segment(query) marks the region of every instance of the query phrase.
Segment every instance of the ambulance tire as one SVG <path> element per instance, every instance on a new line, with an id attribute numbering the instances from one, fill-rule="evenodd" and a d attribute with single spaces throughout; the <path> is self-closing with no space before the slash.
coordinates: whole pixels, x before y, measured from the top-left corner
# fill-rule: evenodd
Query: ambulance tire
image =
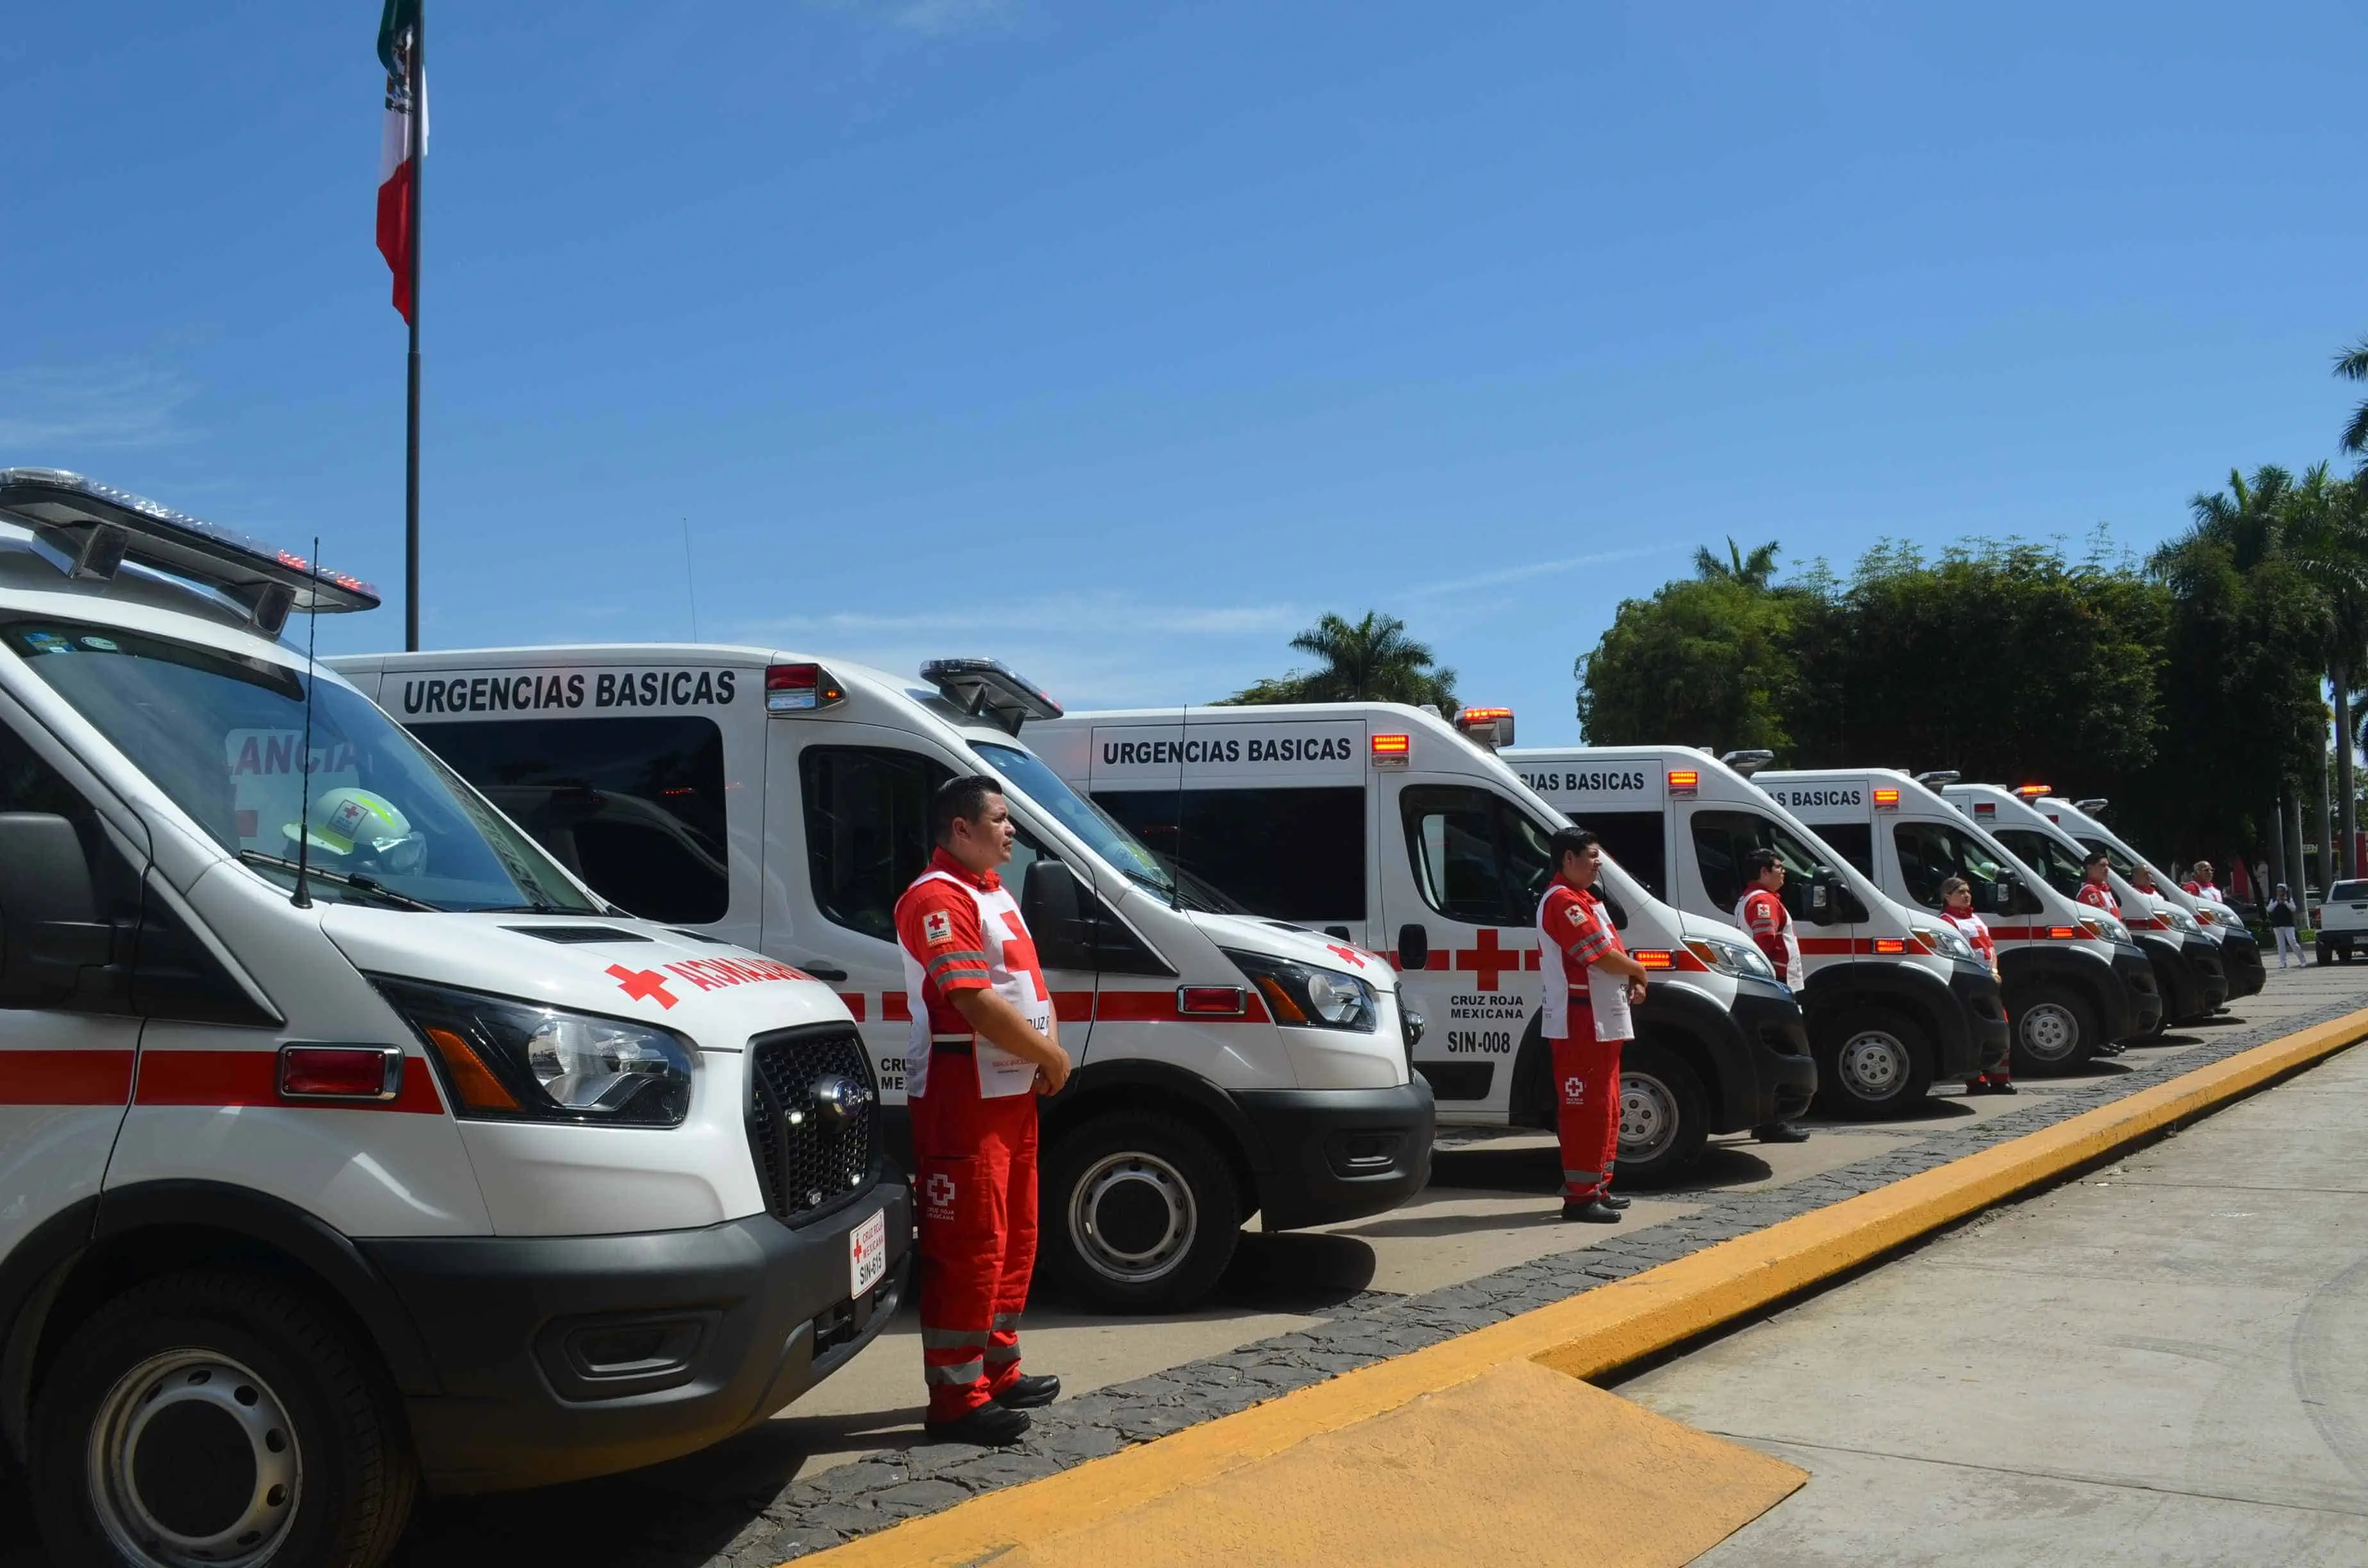
<path id="1" fill-rule="evenodd" d="M 1615 1187 L 1653 1187 L 1677 1181 L 1698 1162 L 1710 1133 L 1710 1100 L 1696 1072 L 1678 1054 L 1643 1039 L 1628 1041 L 1621 1052 L 1621 1141 L 1615 1161 Z"/>
<path id="2" fill-rule="evenodd" d="M 2016 1075 L 2041 1076 L 2067 1074 L 2078 1070 L 2094 1056 L 2102 1041 L 2094 1009 L 2086 998 L 2070 989 L 2051 984 L 2035 987 L 2012 1013 L 2011 1067 Z"/>
<path id="3" fill-rule="evenodd" d="M 1040 1190 L 1040 1244 L 1043 1260 L 1065 1292 L 1108 1310 L 1130 1312 L 1171 1312 L 1196 1306 L 1213 1289 L 1234 1255 L 1244 1216 L 1240 1189 L 1226 1159 L 1205 1134 L 1185 1120 L 1149 1112 L 1121 1111 L 1087 1121 L 1062 1138 L 1050 1153 Z"/>
<path id="4" fill-rule="evenodd" d="M 1933 1052 L 1918 1029 L 1893 1008 L 1863 1005 L 1847 1006 L 1817 1029 L 1813 1047 L 1818 1068 L 1817 1107 L 1829 1115 L 1852 1120 L 1896 1117 L 1911 1110 L 1930 1094 L 1934 1072 Z"/>
<path id="5" fill-rule="evenodd" d="M 188 1568 L 268 1554 L 270 1563 L 373 1568 L 395 1549 L 417 1491 L 417 1472 L 395 1397 L 374 1360 L 313 1301 L 260 1274 L 211 1269 L 164 1276 L 137 1285 L 100 1307 L 58 1354 L 32 1413 L 30 1445 L 39 1528 L 55 1562 L 63 1565 Z"/>

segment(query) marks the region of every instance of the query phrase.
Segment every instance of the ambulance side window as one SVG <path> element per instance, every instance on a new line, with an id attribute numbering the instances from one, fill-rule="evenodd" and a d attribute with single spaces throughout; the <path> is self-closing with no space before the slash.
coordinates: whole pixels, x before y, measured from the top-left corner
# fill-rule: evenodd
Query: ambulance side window
<path id="1" fill-rule="evenodd" d="M 1827 911 L 1812 911 L 1811 883 L 1823 863 L 1802 841 L 1768 818 L 1750 812 L 1698 811 L 1691 817 L 1691 827 L 1704 892 L 1716 907 L 1732 912 L 1741 900 L 1745 886 L 1744 857 L 1756 848 L 1773 849 L 1788 874 L 1780 899 L 1795 920 L 1819 925 L 1847 923 L 1855 901 L 1838 897 Z"/>
<path id="2" fill-rule="evenodd" d="M 835 925 L 885 941 L 894 942 L 894 909 L 897 899 L 928 863 L 933 844 L 928 812 L 935 790 L 952 777 L 951 769 L 916 754 L 886 748 L 808 745 L 799 756 L 811 891 L 817 909 Z M 1022 870 L 1016 865 L 1006 869 L 1016 876 Z"/>
<path id="3" fill-rule="evenodd" d="M 1667 901 L 1665 820 L 1661 813 L 1645 812 L 1593 812 L 1572 817 L 1577 825 L 1595 832 L 1604 851 L 1657 898 Z"/>
<path id="4" fill-rule="evenodd" d="M 1260 916 L 1300 922 L 1365 919 L 1365 790 L 1337 788 L 1099 791 L 1093 799 L 1168 864 L 1212 886 L 1245 909 Z"/>
<path id="5" fill-rule="evenodd" d="M 594 890 L 633 915 L 677 925 L 705 924 L 723 919 L 730 904 L 723 734 L 713 720 L 694 715 L 414 724 L 411 732 Z"/>
<path id="6" fill-rule="evenodd" d="M 2086 876 L 2078 858 L 2046 835 L 2034 830 L 2000 829 L 1994 832 L 1999 843 L 2027 865 L 2037 870 L 2056 891 L 2075 899 Z"/>
<path id="7" fill-rule="evenodd" d="M 1546 832 L 1498 796 L 1469 786 L 1408 786 L 1399 798 L 1411 869 L 1425 903 L 1440 915 L 1476 926 L 1525 926 L 1534 921 L 1537 901 L 1550 874 Z"/>
<path id="8" fill-rule="evenodd" d="M 1964 876 L 1970 885 L 1975 913 L 1984 915 L 2034 913 L 2041 907 L 2036 895 L 2024 886 L 2021 879 L 1971 835 L 1944 824 L 1904 821 L 1894 825 L 1894 839 L 1906 887 L 1916 903 L 1939 912 L 1944 907 L 1940 884 L 1950 876 Z M 2006 884 L 2005 903 L 1999 903 L 1998 885 Z"/>
<path id="9" fill-rule="evenodd" d="M 1872 826 L 1865 823 L 1835 823 L 1815 824 L 1817 835 L 1860 872 L 1871 879 L 1874 876 Z"/>

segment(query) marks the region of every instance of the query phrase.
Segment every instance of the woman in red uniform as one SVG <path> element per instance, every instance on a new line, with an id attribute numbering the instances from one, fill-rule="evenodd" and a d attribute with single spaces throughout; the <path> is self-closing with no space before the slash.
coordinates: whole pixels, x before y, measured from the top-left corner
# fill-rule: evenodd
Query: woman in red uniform
<path id="1" fill-rule="evenodd" d="M 1987 966 L 1995 981 L 2000 979 L 1994 937 L 1975 908 L 1971 885 L 1962 877 L 1952 876 L 1943 881 L 1940 889 L 1943 901 L 1943 917 L 1968 941 L 1982 962 Z M 1967 1094 L 2018 1094 L 2011 1081 L 2009 1065 L 2003 1062 L 1995 1069 L 1977 1073 L 1964 1080 Z"/>

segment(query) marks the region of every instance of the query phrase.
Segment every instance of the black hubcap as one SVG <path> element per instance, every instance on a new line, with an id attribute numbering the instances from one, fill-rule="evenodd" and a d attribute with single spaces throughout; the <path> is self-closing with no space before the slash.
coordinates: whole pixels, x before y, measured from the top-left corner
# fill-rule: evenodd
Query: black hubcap
<path id="1" fill-rule="evenodd" d="M 176 1534 L 196 1539 L 209 1538 L 231 1528 L 247 1510 L 256 1484 L 256 1463 L 245 1433 L 229 1415 L 211 1405 L 181 1402 L 158 1411 L 142 1432 L 131 1463 L 131 1479 L 142 1504 L 157 1522 Z"/>

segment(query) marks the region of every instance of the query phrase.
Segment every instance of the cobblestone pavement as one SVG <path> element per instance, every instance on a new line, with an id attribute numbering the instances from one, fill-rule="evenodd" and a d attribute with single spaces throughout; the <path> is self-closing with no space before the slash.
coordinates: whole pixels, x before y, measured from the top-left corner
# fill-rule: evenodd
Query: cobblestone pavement
<path id="1" fill-rule="evenodd" d="M 2081 1085 L 2030 1096 L 2009 1110 L 1901 1139 L 1880 1153 L 1776 1187 L 1704 1195 L 1691 1214 L 1417 1295 L 1364 1290 L 1328 1307 L 1312 1325 L 1068 1399 L 1042 1413 L 1024 1447 L 999 1452 L 929 1443 L 871 1452 L 855 1461 L 780 1483 L 800 1461 L 785 1435 L 759 1430 L 717 1450 L 641 1473 L 517 1497 L 431 1504 L 397 1560 L 405 1568 L 472 1568 L 568 1555 L 598 1568 L 760 1568 L 954 1505 L 977 1493 L 1038 1478 L 1336 1375 L 1561 1300 L 2027 1133 L 2301 1028 L 2353 1010 L 2368 999 L 2368 972 L 2312 968 L 2272 979 L 2266 993 L 2241 1005 L 2248 1019 L 2186 1031 L 2178 1049 L 2135 1049 Z"/>
<path id="2" fill-rule="evenodd" d="M 2135 1050 L 2089 1078 L 2041 1085 L 2017 1101 L 1930 1102 L 1941 1114 L 1927 1120 L 1835 1131 L 1804 1150 L 1871 1149 L 1848 1162 L 1740 1190 L 1702 1189 L 1679 1195 L 1687 1207 L 1647 1227 L 1589 1233 L 1568 1249 L 1425 1290 L 1356 1290 L 1357 1271 L 1331 1279 L 1286 1277 L 1315 1256 L 1360 1248 L 1349 1236 L 1245 1239 L 1266 1272 L 1225 1304 L 1247 1317 L 1282 1315 L 1297 1328 L 1079 1394 L 1041 1413 L 1028 1444 L 1003 1453 L 922 1443 L 901 1412 L 846 1416 L 842 1441 L 817 1441 L 837 1417 L 776 1420 L 712 1451 L 628 1475 L 513 1495 L 427 1502 L 395 1561 L 398 1568 L 502 1568 L 563 1558 L 593 1568 L 764 1568 L 1001 1486 L 1035 1479 L 1338 1374 L 1542 1306 L 2051 1124 L 2271 1039 L 2368 1004 L 2368 969 L 2315 967 L 2282 976 L 2216 1025 L 2180 1032 L 2162 1048 Z M 1530 1154 L 1542 1171 L 1554 1164 L 1550 1150 L 1502 1152 L 1511 1141 L 1458 1130 L 1442 1134 L 1440 1168 L 1483 1163 L 1514 1174 L 1500 1186 L 1525 1192 Z M 21 1530 L 0 1530 L 0 1568 L 52 1568 Z M 1758 1182 L 1771 1174 L 1745 1146 L 1729 1152 L 1724 1169 Z M 0 1520 L 27 1517 L 17 1484 L 0 1480 Z M 1421 1233 L 1452 1245 L 1452 1220 L 1431 1218 Z M 1125 1334 L 1162 1335 L 1161 1324 L 1128 1324 Z M 1553 1184 L 1550 1173 L 1534 1185 L 1541 1202 Z M 851 1461 L 816 1467 L 857 1449 Z"/>

